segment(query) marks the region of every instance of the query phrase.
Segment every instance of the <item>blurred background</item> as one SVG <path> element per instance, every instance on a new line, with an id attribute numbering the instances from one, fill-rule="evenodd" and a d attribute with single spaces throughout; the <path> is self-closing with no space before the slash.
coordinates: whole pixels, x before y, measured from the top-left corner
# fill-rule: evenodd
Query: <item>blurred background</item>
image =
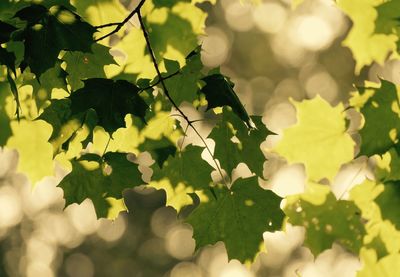
<path id="1" fill-rule="evenodd" d="M 165 206 L 165 193 L 153 189 L 141 188 L 125 192 L 125 201 L 130 213 L 122 212 L 115 221 L 97 220 L 91 202 L 87 200 L 80 205 L 72 205 L 63 211 L 64 203 L 61 189 L 55 187 L 66 173 L 60 169 L 55 177 L 44 178 L 33 190 L 26 176 L 17 173 L 18 155 L 16 151 L 0 148 L 0 276 L 22 276 L 37 277 L 65 276 L 76 277 L 107 276 L 195 276 L 232 277 L 265 276 L 352 276 L 362 266 L 357 258 L 336 245 L 314 259 L 309 250 L 301 246 L 304 239 L 304 228 L 287 225 L 286 232 L 264 233 L 266 252 L 260 253 L 253 265 L 243 265 L 234 260 L 228 262 L 224 245 L 220 243 L 195 252 L 191 227 L 176 220 L 176 212 L 171 208 Z M 201 4 L 202 8 L 209 12 L 206 27 L 207 35 L 200 38 L 203 46 L 202 61 L 209 68 L 220 66 L 226 75 L 231 76 L 238 94 L 250 114 L 262 114 L 268 128 L 278 134 L 265 143 L 266 148 L 271 147 L 278 139 L 283 128 L 295 123 L 295 111 L 289 99 L 299 100 L 311 98 L 318 94 L 334 105 L 341 101 L 346 102 L 354 84 L 366 79 L 377 81 L 377 75 L 398 83 L 399 62 L 389 62 L 384 66 L 373 65 L 363 69 L 359 77 L 354 75 L 354 62 L 350 51 L 340 45 L 352 24 L 331 0 L 318 0 L 306 1 L 294 11 L 291 7 L 291 0 L 264 0 L 257 4 L 236 0 L 219 0 L 216 6 Z M 304 169 L 297 165 L 290 166 L 272 154 L 265 153 L 268 159 L 264 171 L 265 185 L 282 196 L 301 192 L 304 188 Z M 332 187 L 335 194 L 340 195 L 353 184 L 357 183 L 370 173 L 357 160 L 340 171 Z"/>

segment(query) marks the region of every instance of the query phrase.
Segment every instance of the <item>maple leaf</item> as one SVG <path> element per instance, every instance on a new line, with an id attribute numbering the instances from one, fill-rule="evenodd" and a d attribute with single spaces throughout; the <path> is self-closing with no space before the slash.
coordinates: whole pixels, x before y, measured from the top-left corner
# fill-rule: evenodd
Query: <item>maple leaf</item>
<path id="1" fill-rule="evenodd" d="M 283 131 L 283 138 L 274 149 L 279 154 L 287 159 L 289 163 L 304 163 L 309 180 L 319 181 L 324 178 L 332 180 L 342 165 L 352 160 L 354 155 L 354 146 L 355 144 L 350 135 L 346 133 L 346 123 L 343 105 L 341 104 L 333 107 L 319 96 L 313 99 L 300 102 L 293 102 L 297 110 L 297 124 L 288 128 Z M 328 148 L 329 150 L 329 158 L 325 155 Z"/>
<path id="2" fill-rule="evenodd" d="M 92 109 L 96 111 L 98 118 L 98 125 L 103 127 L 110 135 L 119 128 L 125 127 L 125 116 L 128 114 L 132 114 L 139 117 L 144 121 L 145 114 L 148 107 L 144 100 L 138 95 L 139 88 L 133 84 L 123 80 L 114 81 L 109 79 L 93 78 L 84 81 L 84 87 L 74 92 L 70 95 L 72 115 L 77 114 Z"/>
<path id="3" fill-rule="evenodd" d="M 267 135 L 274 134 L 266 128 L 262 121 L 262 116 L 250 116 L 254 128 L 248 128 L 239 118 L 239 117 L 227 108 L 224 107 L 221 120 L 212 131 L 208 137 L 211 138 L 215 141 L 214 157 L 218 159 L 222 167 L 230 174 L 234 168 L 236 168 L 239 163 L 246 163 L 250 170 L 259 176 L 263 177 L 263 165 L 265 161 L 265 157 L 260 147 L 261 143 L 266 140 Z M 237 139 L 237 141 L 233 141 L 233 137 Z"/>
<path id="4" fill-rule="evenodd" d="M 399 101 L 397 95 L 397 90 L 395 85 L 385 80 L 381 80 L 381 87 L 377 89 L 373 89 L 374 93 L 368 100 L 360 110 L 364 117 L 365 121 L 364 125 L 360 131 L 361 141 L 360 155 L 365 155 L 370 156 L 376 154 L 382 154 L 391 148 L 395 144 L 398 137 L 397 135 L 400 131 L 400 120 L 398 112 L 391 107 L 399 107 Z M 393 130 L 397 131 L 394 134 Z"/>
<path id="5" fill-rule="evenodd" d="M 129 161 L 127 157 L 128 153 L 109 152 L 104 155 L 104 159 L 100 156 L 96 154 L 86 154 L 80 158 L 72 161 L 72 171 L 62 180 L 58 186 L 62 188 L 64 192 L 64 197 L 66 201 L 66 207 L 74 203 L 80 204 L 87 198 L 91 199 L 94 205 L 96 211 L 97 217 L 107 217 L 108 212 L 110 205 L 107 199 L 110 197 L 118 199 L 122 197 L 122 191 L 127 188 L 131 188 L 142 184 L 141 174 L 138 169 L 138 165 Z M 106 166 L 106 170 L 108 174 L 102 169 Z"/>
<path id="6" fill-rule="evenodd" d="M 93 41 L 93 35 L 96 30 L 90 24 L 83 22 L 79 16 L 63 6 L 55 6 L 50 10 L 44 6 L 35 4 L 18 11 L 14 16 L 27 22 L 27 26 L 16 35 L 15 39 L 19 40 L 24 42 L 25 48 L 24 59 L 23 63 L 29 66 L 32 72 L 39 78 L 41 74 L 53 67 L 57 61 L 60 50 L 90 52 Z"/>
<path id="7" fill-rule="evenodd" d="M 68 72 L 68 82 L 71 86 L 72 90 L 76 90 L 84 86 L 83 80 L 90 78 L 106 78 L 106 75 L 104 71 L 104 66 L 113 64 L 117 64 L 114 59 L 109 52 L 110 48 L 99 44 L 93 44 L 91 49 L 91 53 L 87 53 L 78 51 L 69 51 L 63 56 L 63 60 L 67 63 L 66 71 Z"/>
<path id="8" fill-rule="evenodd" d="M 396 50 L 396 42 L 399 38 L 393 34 L 384 34 L 375 32 L 375 21 L 378 15 L 376 8 L 379 5 L 380 1 L 368 0 L 337 0 L 336 2 L 339 8 L 350 17 L 353 23 L 351 30 L 342 44 L 350 49 L 356 62 L 355 72 L 359 74 L 361 70 L 365 65 L 369 65 L 374 61 L 382 65 L 389 53 Z"/>
<path id="9" fill-rule="evenodd" d="M 206 161 L 202 159 L 201 154 L 205 148 L 189 145 L 182 152 L 178 152 L 175 156 L 170 156 L 164 163 L 163 168 L 156 168 L 152 179 L 155 180 L 160 180 L 167 176 L 173 186 L 177 186 L 181 182 L 196 189 L 200 189 L 207 188 L 212 181 L 211 176 L 213 169 Z M 196 171 L 192 169 L 196 167 Z"/>
<path id="10" fill-rule="evenodd" d="M 287 197 L 287 203 L 284 210 L 289 219 L 289 223 L 295 225 L 304 226 L 306 230 L 305 244 L 310 248 L 315 257 L 323 251 L 331 248 L 334 242 L 338 242 L 345 247 L 354 253 L 358 253 L 363 243 L 363 237 L 366 232 L 360 216 L 360 211 L 353 201 L 337 200 L 328 186 L 316 184 L 309 184 L 308 191 L 303 194 L 291 196 Z"/>
<path id="11" fill-rule="evenodd" d="M 281 229 L 284 214 L 280 208 L 280 203 L 282 199 L 271 191 L 262 189 L 259 185 L 256 176 L 244 179 L 238 179 L 229 190 L 225 187 L 219 188 L 213 188 L 213 193 L 208 192 L 208 202 L 202 202 L 189 216 L 186 220 L 193 228 L 193 236 L 196 241 L 196 249 L 210 244 L 214 244 L 219 241 L 223 241 L 226 247 L 229 259 L 237 259 L 242 262 L 249 260 L 253 260 L 263 240 L 262 234 L 266 231 L 273 231 Z"/>

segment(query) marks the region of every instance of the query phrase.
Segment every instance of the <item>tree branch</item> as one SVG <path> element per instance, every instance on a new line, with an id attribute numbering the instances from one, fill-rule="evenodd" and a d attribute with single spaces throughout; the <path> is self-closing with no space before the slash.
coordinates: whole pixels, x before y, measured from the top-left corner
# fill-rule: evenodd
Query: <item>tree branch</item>
<path id="1" fill-rule="evenodd" d="M 107 27 L 116 26 L 116 28 L 112 31 L 105 35 L 95 40 L 97 42 L 102 40 L 118 32 L 134 15 L 140 12 L 141 7 L 142 7 L 146 0 L 141 0 L 138 5 L 122 22 L 116 23 L 111 23 L 103 25 L 102 25 L 95 27 L 98 29 Z"/>
<path id="2" fill-rule="evenodd" d="M 151 57 L 153 64 L 162 87 L 165 95 L 174 107 L 184 119 L 187 123 L 193 130 L 200 139 L 204 145 L 207 151 L 211 156 L 222 179 L 227 186 L 226 180 L 219 165 L 214 157 L 212 152 L 205 140 L 194 126 L 193 123 L 179 107 L 175 102 L 170 95 L 163 78 L 160 71 L 150 40 L 148 33 L 139 9 L 137 13 L 142 32 L 146 42 L 147 48 Z"/>

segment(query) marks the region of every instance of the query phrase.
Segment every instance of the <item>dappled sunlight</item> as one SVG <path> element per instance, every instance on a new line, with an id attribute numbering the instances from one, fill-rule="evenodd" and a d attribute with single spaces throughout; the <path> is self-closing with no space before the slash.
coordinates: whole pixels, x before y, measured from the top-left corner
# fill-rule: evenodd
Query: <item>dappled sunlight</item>
<path id="1" fill-rule="evenodd" d="M 0 1 L 0 276 L 54 277 L 137 276 L 192 277 L 321 277 L 380 276 L 381 272 L 394 277 L 400 261 L 399 183 L 400 177 L 400 97 L 399 26 L 394 18 L 400 6 L 397 1 L 329 0 L 202 0 L 180 1 L 142 0 L 37 0 L 35 5 L 15 0 Z"/>

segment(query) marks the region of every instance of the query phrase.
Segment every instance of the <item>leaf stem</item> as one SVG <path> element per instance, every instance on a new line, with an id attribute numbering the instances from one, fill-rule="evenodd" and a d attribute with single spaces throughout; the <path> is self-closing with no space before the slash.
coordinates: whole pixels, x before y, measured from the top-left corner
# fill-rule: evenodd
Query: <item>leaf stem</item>
<path id="1" fill-rule="evenodd" d="M 150 40 L 148 33 L 139 9 L 137 13 L 142 32 L 146 42 L 147 48 L 152 60 L 153 64 L 162 87 L 165 95 L 171 103 L 175 109 L 176 109 L 186 122 L 193 130 L 200 139 L 205 147 L 207 151 L 210 155 L 220 175 L 226 186 L 227 186 L 226 180 L 219 165 L 214 157 L 212 152 L 205 140 L 194 126 L 193 123 L 179 107 L 170 95 L 163 78 L 160 71 Z"/>

